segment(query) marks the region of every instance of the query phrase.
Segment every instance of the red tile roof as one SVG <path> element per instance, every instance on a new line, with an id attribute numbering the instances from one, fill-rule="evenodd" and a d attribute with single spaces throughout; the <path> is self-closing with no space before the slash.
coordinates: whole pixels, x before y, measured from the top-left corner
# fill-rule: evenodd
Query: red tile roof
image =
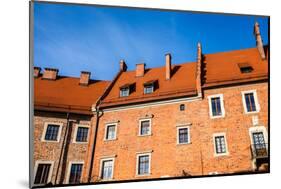
<path id="1" fill-rule="evenodd" d="M 34 104 L 35 110 L 41 110 L 62 111 L 66 111 L 84 114 L 91 114 L 91 107 L 103 93 L 106 87 L 109 85 L 110 81 L 102 81 L 90 80 L 90 84 L 87 86 L 83 86 L 79 85 L 79 78 L 67 77 L 59 77 L 55 80 L 48 80 L 44 79 L 43 80 L 41 76 L 34 79 Z"/>
<path id="2" fill-rule="evenodd" d="M 135 77 L 135 71 L 122 72 L 113 85 L 111 89 L 102 101 L 101 107 L 111 107 L 120 105 L 144 102 L 179 97 L 193 95 L 197 95 L 196 86 L 196 67 L 197 63 L 193 62 L 173 66 L 174 72 L 170 80 L 165 80 L 165 67 L 147 69 L 143 77 Z M 249 49 L 238 50 L 204 55 L 202 66 L 203 69 L 202 74 L 202 80 L 203 88 L 212 87 L 243 82 L 255 81 L 268 78 L 268 60 L 262 60 L 257 48 L 251 48 Z M 143 84 L 156 79 L 160 86 L 151 94 L 143 94 Z M 129 83 L 135 83 L 136 89 L 127 97 L 119 97 L 120 87 Z M 241 73 L 239 66 L 240 63 L 244 64 L 246 63 L 252 66 L 253 71 L 249 73 Z"/>
<path id="3" fill-rule="evenodd" d="M 203 79 L 204 84 L 203 87 L 217 86 L 223 84 L 246 81 L 255 80 L 264 78 L 268 78 L 268 59 L 262 60 L 257 48 L 250 48 L 248 49 L 238 50 L 205 55 L 204 66 L 205 64 L 205 79 Z M 249 73 L 241 73 L 240 69 L 238 64 L 245 64 L 245 63 L 249 64 L 253 69 L 253 71 Z"/>
<path id="4" fill-rule="evenodd" d="M 108 106 L 112 106 L 123 104 L 136 103 L 146 101 L 150 101 L 171 98 L 182 96 L 192 95 L 196 94 L 196 63 L 186 63 L 172 66 L 172 76 L 170 80 L 166 80 L 165 75 L 165 66 L 157 68 L 146 69 L 145 73 L 143 77 L 135 77 L 135 71 L 122 72 L 111 89 L 108 95 L 102 100 L 101 107 Z M 130 93 L 129 97 L 119 97 L 120 87 L 129 83 L 135 83 L 136 86 L 134 91 Z M 149 94 L 144 94 L 143 84 L 157 79 L 157 85 L 153 93 Z"/>

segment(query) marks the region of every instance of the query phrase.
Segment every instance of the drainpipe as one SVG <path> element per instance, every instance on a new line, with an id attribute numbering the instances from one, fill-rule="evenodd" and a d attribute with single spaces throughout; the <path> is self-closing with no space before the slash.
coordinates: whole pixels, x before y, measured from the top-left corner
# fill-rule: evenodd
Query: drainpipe
<path id="1" fill-rule="evenodd" d="M 91 154 L 91 158 L 89 170 L 88 176 L 88 180 L 89 184 L 91 182 L 92 174 L 93 166 L 94 162 L 95 146 L 96 146 L 97 134 L 99 122 L 99 118 L 103 115 L 103 112 L 99 110 L 99 108 L 100 100 L 95 107 L 96 114 L 97 118 L 96 117 L 96 122 L 94 130 L 94 138 Z M 100 112 L 102 113 L 100 116 Z"/>
<path id="2" fill-rule="evenodd" d="M 67 121 L 66 128 L 63 141 L 61 147 L 61 149 L 59 159 L 58 165 L 56 173 L 55 182 L 56 185 L 57 183 L 57 182 L 60 166 L 62 157 L 64 149 L 64 148 L 66 141 L 67 136 L 69 128 L 69 112 L 67 112 L 66 117 Z"/>

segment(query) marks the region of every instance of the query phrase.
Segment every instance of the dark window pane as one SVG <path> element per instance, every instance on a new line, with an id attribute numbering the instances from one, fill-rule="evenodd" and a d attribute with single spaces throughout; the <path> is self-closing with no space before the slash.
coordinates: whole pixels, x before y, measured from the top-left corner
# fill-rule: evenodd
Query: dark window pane
<path id="1" fill-rule="evenodd" d="M 217 116 L 222 115 L 221 107 L 220 98 L 221 97 L 214 97 L 216 98 L 211 98 L 212 113 L 213 116 Z"/>
<path id="2" fill-rule="evenodd" d="M 69 179 L 69 183 L 72 184 L 76 183 L 80 183 L 80 179 L 81 177 L 83 164 L 72 164 L 71 167 Z"/>
<path id="3" fill-rule="evenodd" d="M 245 94 L 245 100 L 248 113 L 249 112 L 256 111 L 256 107 L 253 93 L 249 93 Z"/>
<path id="4" fill-rule="evenodd" d="M 224 136 L 217 136 L 215 137 L 215 141 L 216 153 L 218 154 L 222 153 L 226 153 L 226 147 L 225 140 Z"/>
<path id="5" fill-rule="evenodd" d="M 107 126 L 106 140 L 107 139 L 115 139 L 115 125 L 111 125 Z"/>
<path id="6" fill-rule="evenodd" d="M 149 155 L 142 155 L 144 156 L 139 156 L 138 173 L 139 175 L 148 174 L 149 172 Z"/>
<path id="7" fill-rule="evenodd" d="M 150 133 L 150 121 L 141 121 L 141 130 L 140 134 L 142 135 L 146 135 Z"/>
<path id="8" fill-rule="evenodd" d="M 184 111 L 185 110 L 185 106 L 186 105 L 182 104 L 180 106 L 180 111 Z"/>
<path id="9" fill-rule="evenodd" d="M 188 143 L 188 128 L 182 128 L 178 130 L 179 134 L 178 132 L 179 138 L 179 143 Z"/>
<path id="10" fill-rule="evenodd" d="M 51 164 L 39 164 L 37 170 L 35 178 L 34 184 L 47 184 L 49 175 L 49 171 L 50 171 Z"/>
<path id="11" fill-rule="evenodd" d="M 45 140 L 49 140 L 56 141 L 58 136 L 59 127 L 61 126 L 57 125 L 51 125 L 51 124 L 47 126 L 47 128 L 45 136 Z"/>
<path id="12" fill-rule="evenodd" d="M 101 178 L 104 179 L 111 179 L 113 175 L 112 176 L 113 172 L 113 161 L 111 160 L 105 160 L 107 161 L 103 161 L 102 164 L 102 170 L 101 175 L 102 173 Z"/>
<path id="13" fill-rule="evenodd" d="M 87 142 L 88 132 L 88 128 L 84 127 L 78 127 L 77 132 L 76 141 L 79 142 Z"/>
<path id="14" fill-rule="evenodd" d="M 148 94 L 153 92 L 154 88 L 153 85 L 147 85 L 145 86 L 144 87 L 144 94 Z"/>
<path id="15" fill-rule="evenodd" d="M 120 91 L 120 96 L 122 97 L 129 96 L 129 88 L 121 88 Z"/>

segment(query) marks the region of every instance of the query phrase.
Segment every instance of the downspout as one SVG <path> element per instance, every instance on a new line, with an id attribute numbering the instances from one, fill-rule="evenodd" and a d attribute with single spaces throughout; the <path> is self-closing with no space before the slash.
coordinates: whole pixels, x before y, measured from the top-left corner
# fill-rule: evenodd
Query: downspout
<path id="1" fill-rule="evenodd" d="M 66 128 L 65 132 L 64 137 L 61 148 L 59 159 L 58 165 L 56 173 L 55 182 L 56 185 L 57 183 L 57 181 L 60 167 L 62 156 L 64 149 L 64 147 L 66 140 L 67 137 L 66 137 L 68 133 L 69 127 L 69 113 L 68 111 L 66 116 L 67 120 Z"/>
<path id="2" fill-rule="evenodd" d="M 91 157 L 89 170 L 88 177 L 88 183 L 90 183 L 92 178 L 92 174 L 94 159 L 95 150 L 97 138 L 97 134 L 99 122 L 99 119 L 103 114 L 100 115 L 100 111 L 99 108 L 100 100 L 97 105 L 95 107 L 96 117 L 97 115 L 96 120 L 96 122 L 94 130 L 94 139 L 91 153 Z"/>

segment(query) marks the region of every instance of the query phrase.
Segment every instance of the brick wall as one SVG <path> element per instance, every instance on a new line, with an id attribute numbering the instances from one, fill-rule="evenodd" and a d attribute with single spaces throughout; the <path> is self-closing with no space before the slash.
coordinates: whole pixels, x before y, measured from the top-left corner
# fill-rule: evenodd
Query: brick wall
<path id="1" fill-rule="evenodd" d="M 116 155 L 115 160 L 113 180 L 152 178 L 181 176 L 184 172 L 191 175 L 206 175 L 211 172 L 226 173 L 230 173 L 253 170 L 253 164 L 251 156 L 249 128 L 253 127 L 252 119 L 253 115 L 258 117 L 259 126 L 264 126 L 267 130 L 268 124 L 268 87 L 267 83 L 261 83 L 257 84 L 253 84 L 205 90 L 203 95 L 203 99 L 199 99 L 192 101 L 184 102 L 186 107 L 185 111 L 179 111 L 179 103 L 155 106 L 111 112 L 105 112 L 99 122 L 97 139 L 96 152 L 94 158 L 93 178 L 92 181 L 99 181 L 100 159 L 104 157 Z M 259 113 L 253 114 L 245 114 L 243 108 L 241 91 L 251 90 L 256 89 L 259 102 L 261 108 Z M 208 96 L 214 94 L 223 94 L 224 100 L 225 118 L 210 119 L 209 113 Z M 147 176 L 136 176 L 136 152 L 151 151 L 151 175 Z M 228 146 L 229 155 L 217 157 L 214 156 L 213 134 L 225 132 Z M 190 129 L 191 135 L 191 144 L 177 144 L 177 125 L 191 123 Z M 143 118 L 147 115 L 149 116 L 153 115 L 152 122 L 152 136 L 138 136 L 139 119 Z M 112 141 L 104 141 L 105 127 L 106 123 L 114 122 L 118 121 L 117 139 Z"/>
<path id="2" fill-rule="evenodd" d="M 36 161 L 54 161 L 54 165 L 52 173 L 52 177 L 51 181 L 54 185 L 58 167 L 59 157 L 60 157 L 67 124 L 66 113 L 54 113 L 35 111 L 34 120 L 34 155 L 33 168 L 35 165 Z M 75 161 L 84 162 L 82 177 L 82 183 L 87 181 L 88 162 L 89 150 L 91 147 L 91 142 L 83 143 L 74 143 L 73 141 L 75 137 L 75 128 L 78 124 L 85 125 L 89 125 L 89 131 L 88 135 L 91 135 L 92 131 L 92 128 L 95 124 L 95 117 L 79 115 L 75 115 L 71 114 L 69 118 L 71 131 L 68 151 L 66 157 L 66 159 L 61 161 L 60 166 L 57 177 L 57 185 L 61 180 L 63 183 L 67 183 L 66 179 L 70 161 Z M 41 141 L 42 135 L 43 135 L 44 125 L 47 122 L 62 124 L 62 129 L 59 142 L 47 142 Z M 64 175 L 61 174 L 63 168 Z M 91 140 L 92 136 L 88 139 Z M 65 148 L 63 152 L 65 153 Z M 61 176 L 63 177 L 62 181 Z"/>

